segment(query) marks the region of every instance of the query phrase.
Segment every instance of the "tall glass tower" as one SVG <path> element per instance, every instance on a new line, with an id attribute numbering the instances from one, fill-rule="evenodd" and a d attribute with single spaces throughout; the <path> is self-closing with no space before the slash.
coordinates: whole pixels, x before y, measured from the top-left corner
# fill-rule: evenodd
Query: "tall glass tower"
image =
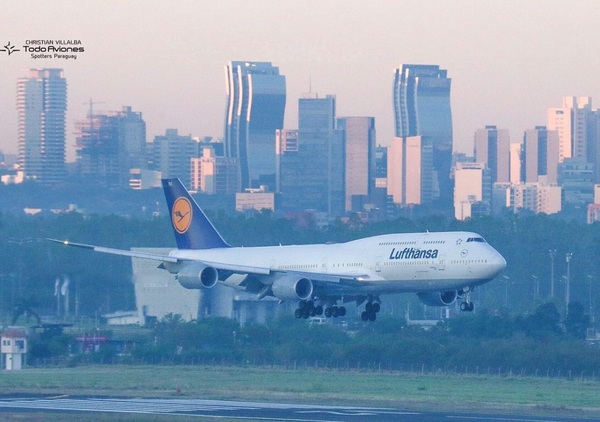
<path id="1" fill-rule="evenodd" d="M 395 137 L 407 137 L 420 136 L 426 144 L 430 142 L 433 148 L 433 169 L 432 190 L 434 199 L 439 197 L 445 204 L 452 205 L 453 189 L 450 174 L 452 155 L 452 142 L 453 136 L 450 97 L 451 79 L 447 77 L 447 71 L 436 65 L 422 65 L 406 64 L 395 70 L 393 94 L 395 125 Z"/>
<path id="2" fill-rule="evenodd" d="M 225 156 L 238 159 L 240 185 L 241 190 L 266 184 L 272 191 L 275 187 L 276 160 L 275 155 L 275 130 L 283 128 L 286 94 L 286 85 L 285 76 L 279 74 L 279 68 L 274 66 L 269 62 L 252 62 L 232 61 L 225 67 L 227 101 L 225 123 Z"/>
<path id="3" fill-rule="evenodd" d="M 278 178 L 277 190 L 281 195 L 281 209 L 290 211 L 315 210 L 333 216 L 344 215 L 345 205 L 344 131 L 336 129 L 335 122 L 336 101 L 334 96 L 329 95 L 324 98 L 312 97 L 299 98 L 298 117 L 299 129 L 295 131 L 278 131 Z"/>
<path id="4" fill-rule="evenodd" d="M 46 184 L 55 184 L 63 180 L 65 176 L 66 138 L 66 126 L 67 86 L 62 69 L 45 69 L 30 69 L 29 76 L 18 79 L 17 86 L 18 136 L 18 156 L 20 168 L 24 171 L 25 177 Z"/>

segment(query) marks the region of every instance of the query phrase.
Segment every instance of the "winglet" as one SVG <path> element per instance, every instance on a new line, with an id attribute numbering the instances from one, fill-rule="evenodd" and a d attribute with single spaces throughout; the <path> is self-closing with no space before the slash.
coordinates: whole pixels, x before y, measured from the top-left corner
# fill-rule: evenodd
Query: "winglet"
<path id="1" fill-rule="evenodd" d="M 162 182 L 167 204 L 170 214 L 178 249 L 203 249 L 222 248 L 231 247 L 225 241 L 183 185 L 179 179 L 163 179 Z"/>

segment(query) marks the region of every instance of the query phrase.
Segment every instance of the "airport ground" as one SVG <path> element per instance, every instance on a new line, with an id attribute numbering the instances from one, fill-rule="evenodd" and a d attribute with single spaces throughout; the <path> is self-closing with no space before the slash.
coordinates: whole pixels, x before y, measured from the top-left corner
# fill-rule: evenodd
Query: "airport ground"
<path id="1" fill-rule="evenodd" d="M 450 409 L 467 414 L 484 411 L 488 414 L 503 415 L 519 414 L 534 417 L 564 417 L 584 420 L 597 418 L 600 413 L 600 382 L 583 379 L 563 379 L 536 377 L 474 375 L 420 374 L 402 372 L 310 369 L 299 370 L 264 367 L 182 366 L 133 366 L 107 365 L 66 368 L 30 368 L 14 372 L 0 371 L 2 396 L 20 394 L 60 397 L 87 395 L 105 397 L 209 399 L 346 406 L 384 407 L 414 411 L 442 412 Z M 103 413 L 70 415 L 57 413 L 30 413 L 2 412 L 2 420 L 13 421 L 27 420 L 54 421 L 76 420 L 80 422 L 109 420 L 136 421 L 163 421 L 169 418 L 155 415 L 112 414 L 105 417 Z"/>

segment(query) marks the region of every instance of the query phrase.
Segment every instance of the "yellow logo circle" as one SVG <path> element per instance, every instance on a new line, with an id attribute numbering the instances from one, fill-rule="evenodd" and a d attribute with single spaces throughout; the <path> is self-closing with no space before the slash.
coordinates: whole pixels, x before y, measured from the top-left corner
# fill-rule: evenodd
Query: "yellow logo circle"
<path id="1" fill-rule="evenodd" d="M 172 218 L 172 222 L 175 229 L 178 233 L 183 234 L 188 230 L 192 220 L 192 209 L 190 201 L 184 197 L 180 197 L 176 199 L 173 205 L 171 214 Z"/>

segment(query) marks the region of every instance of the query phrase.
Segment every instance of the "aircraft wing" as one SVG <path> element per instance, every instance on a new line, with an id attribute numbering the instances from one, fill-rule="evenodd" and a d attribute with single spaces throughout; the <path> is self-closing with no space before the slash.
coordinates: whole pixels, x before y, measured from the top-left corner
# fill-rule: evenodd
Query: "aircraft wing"
<path id="1" fill-rule="evenodd" d="M 272 272 L 269 268 L 239 265 L 228 263 L 221 263 L 201 260 L 202 261 L 163 254 L 158 254 L 119 249 L 80 243 L 71 242 L 66 240 L 61 240 L 48 238 L 47 240 L 53 242 L 62 244 L 68 246 L 76 247 L 102 253 L 152 260 L 171 263 L 177 263 L 187 261 L 189 262 L 194 261 L 201 262 L 206 265 L 214 267 L 219 270 L 228 271 L 233 273 L 248 274 L 267 275 Z"/>
<path id="2" fill-rule="evenodd" d="M 165 262 L 176 263 L 180 261 L 178 258 L 166 255 L 131 251 L 92 245 L 80 243 L 76 243 L 65 240 L 52 239 L 48 238 L 47 240 L 53 242 L 63 244 L 63 245 L 76 247 L 91 250 L 98 252 L 124 256 L 155 260 Z"/>

